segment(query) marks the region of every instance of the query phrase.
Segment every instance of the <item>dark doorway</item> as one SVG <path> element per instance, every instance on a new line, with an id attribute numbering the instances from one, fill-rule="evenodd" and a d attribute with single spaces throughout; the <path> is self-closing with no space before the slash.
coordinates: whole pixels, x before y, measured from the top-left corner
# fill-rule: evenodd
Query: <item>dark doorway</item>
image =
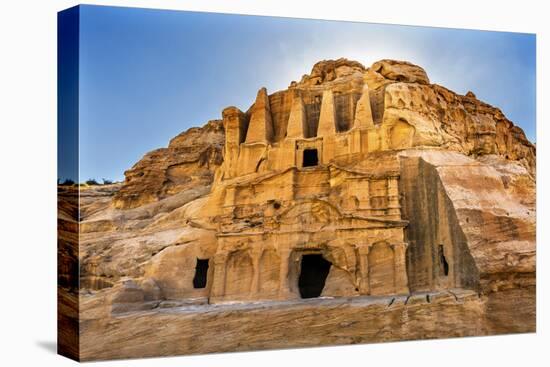
<path id="1" fill-rule="evenodd" d="M 207 276 L 209 265 L 209 259 L 197 259 L 195 271 L 195 275 L 193 279 L 193 287 L 196 288 L 205 288 L 207 283 Z"/>
<path id="2" fill-rule="evenodd" d="M 318 153 L 317 149 L 305 149 L 303 152 L 303 167 L 308 167 L 317 166 L 318 164 Z"/>
<path id="3" fill-rule="evenodd" d="M 321 254 L 309 254 L 307 255 L 303 255 L 301 261 L 301 269 L 298 284 L 301 298 L 314 298 L 320 296 L 325 285 L 326 279 L 330 270 L 331 264 L 329 261 L 325 260 Z"/>
<path id="4" fill-rule="evenodd" d="M 439 264 L 439 270 L 440 276 L 448 276 L 449 268 L 449 266 L 444 253 L 444 248 L 443 244 L 438 246 Z"/>

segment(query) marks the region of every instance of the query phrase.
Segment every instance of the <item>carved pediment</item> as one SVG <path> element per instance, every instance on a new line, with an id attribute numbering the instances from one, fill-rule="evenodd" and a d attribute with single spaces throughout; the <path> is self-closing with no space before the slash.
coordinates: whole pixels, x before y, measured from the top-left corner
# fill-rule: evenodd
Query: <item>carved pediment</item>
<path id="1" fill-rule="evenodd" d="M 302 202 L 288 209 L 286 212 L 282 213 L 278 220 L 281 228 L 296 226 L 301 228 L 314 230 L 337 222 L 342 219 L 342 215 L 338 209 L 332 205 L 322 200 L 312 200 L 310 201 Z"/>
<path id="2" fill-rule="evenodd" d="M 369 218 L 344 214 L 340 211 L 338 207 L 328 202 L 321 200 L 310 200 L 298 203 L 287 210 L 279 216 L 273 218 L 274 229 L 282 231 L 302 230 L 307 231 L 314 231 L 330 229 L 348 229 L 355 228 L 359 229 L 372 228 L 379 228 L 402 227 L 406 225 L 406 221 L 383 220 L 379 218 Z"/>

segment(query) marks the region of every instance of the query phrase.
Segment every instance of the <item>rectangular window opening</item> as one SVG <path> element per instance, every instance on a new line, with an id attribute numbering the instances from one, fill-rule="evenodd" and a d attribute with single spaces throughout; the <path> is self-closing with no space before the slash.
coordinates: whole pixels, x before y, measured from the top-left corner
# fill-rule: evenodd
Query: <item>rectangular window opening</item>
<path id="1" fill-rule="evenodd" d="M 303 152 L 303 162 L 302 166 L 305 167 L 310 167 L 317 166 L 318 164 L 318 153 L 317 149 L 305 149 Z"/>

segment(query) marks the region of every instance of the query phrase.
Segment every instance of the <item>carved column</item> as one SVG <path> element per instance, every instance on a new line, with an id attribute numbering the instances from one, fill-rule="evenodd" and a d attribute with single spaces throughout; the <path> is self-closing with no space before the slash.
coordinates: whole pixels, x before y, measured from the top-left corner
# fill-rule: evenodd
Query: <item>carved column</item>
<path id="1" fill-rule="evenodd" d="M 358 195 L 361 195 L 360 200 L 360 205 L 359 209 L 364 210 L 369 210 L 371 209 L 370 197 L 371 197 L 370 192 L 370 183 L 369 179 L 365 179 L 364 181 L 361 181 L 360 188 L 358 188 L 358 192 L 359 191 Z M 371 215 L 370 211 L 369 211 L 367 215 Z"/>
<path id="2" fill-rule="evenodd" d="M 387 180 L 387 186 L 388 208 L 388 214 L 398 219 L 400 218 L 400 205 L 399 200 L 398 179 L 395 177 L 389 177 Z"/>
<path id="3" fill-rule="evenodd" d="M 406 268 L 406 250 L 409 244 L 405 243 L 397 243 L 390 245 L 393 249 L 394 253 L 394 274 L 395 294 L 409 294 L 408 282 L 408 278 Z"/>
<path id="4" fill-rule="evenodd" d="M 228 257 L 228 253 L 219 253 L 214 256 L 213 260 L 214 264 L 214 271 L 212 285 L 210 292 L 210 300 L 214 302 L 222 300 L 225 295 L 226 271 L 226 266 Z"/>
<path id="5" fill-rule="evenodd" d="M 369 245 L 364 245 L 359 247 L 358 248 L 358 255 L 360 278 L 359 287 L 359 291 L 361 295 L 367 295 L 370 293 L 369 274 L 369 266 L 368 261 Z"/>
<path id="6" fill-rule="evenodd" d="M 289 261 L 291 250 L 286 246 L 279 249 L 280 255 L 280 268 L 279 277 L 280 275 L 279 284 L 279 298 L 282 299 L 288 298 L 290 294 L 288 279 L 289 273 Z"/>
<path id="7" fill-rule="evenodd" d="M 253 275 L 251 287 L 250 291 L 250 295 L 254 297 L 259 293 L 259 289 L 260 283 L 259 285 L 260 267 L 260 259 L 263 252 L 263 248 L 259 247 L 255 247 L 250 250 L 253 266 Z"/>

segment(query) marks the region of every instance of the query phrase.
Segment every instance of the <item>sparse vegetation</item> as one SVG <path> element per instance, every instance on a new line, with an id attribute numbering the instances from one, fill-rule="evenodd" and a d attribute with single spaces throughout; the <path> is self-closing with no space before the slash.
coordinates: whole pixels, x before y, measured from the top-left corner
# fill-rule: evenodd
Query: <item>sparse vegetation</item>
<path id="1" fill-rule="evenodd" d="M 115 181 L 104 178 L 102 178 L 101 183 L 97 180 L 93 178 L 91 178 L 83 182 L 77 183 L 74 180 L 70 179 L 64 179 L 58 178 L 57 180 L 57 184 L 61 186 L 83 186 L 104 185 L 110 185 L 114 183 L 114 182 Z"/>
<path id="2" fill-rule="evenodd" d="M 58 179 L 58 185 L 67 186 L 71 186 L 75 184 L 75 182 L 74 181 L 70 179 L 66 179 L 63 181 L 60 180 L 62 179 Z"/>

